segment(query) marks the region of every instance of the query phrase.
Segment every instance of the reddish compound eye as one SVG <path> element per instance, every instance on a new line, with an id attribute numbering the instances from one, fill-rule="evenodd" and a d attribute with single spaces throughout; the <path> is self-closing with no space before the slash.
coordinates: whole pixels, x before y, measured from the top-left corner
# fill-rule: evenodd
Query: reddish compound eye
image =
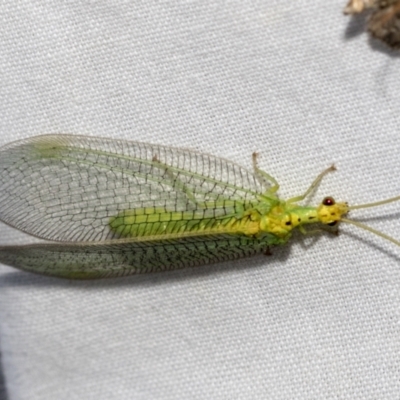
<path id="1" fill-rule="evenodd" d="M 335 204 L 335 200 L 331 197 L 327 197 L 323 200 L 322 204 L 326 206 L 331 206 Z"/>

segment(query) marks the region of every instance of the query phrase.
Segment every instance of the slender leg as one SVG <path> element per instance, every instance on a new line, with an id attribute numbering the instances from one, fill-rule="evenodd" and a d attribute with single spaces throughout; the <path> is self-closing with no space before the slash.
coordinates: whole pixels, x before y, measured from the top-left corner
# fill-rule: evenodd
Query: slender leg
<path id="1" fill-rule="evenodd" d="M 268 190 L 268 192 L 273 193 L 277 192 L 279 189 L 279 184 L 274 177 L 273 177 L 258 167 L 257 162 L 258 153 L 254 152 L 252 155 L 253 167 L 255 174 L 260 182 L 261 184 L 263 180 L 265 180 L 270 182 L 274 185 Z"/>
<path id="2" fill-rule="evenodd" d="M 270 247 L 266 247 L 266 249 L 265 249 L 263 254 L 266 256 L 272 256 L 273 254 L 270 249 Z"/>
<path id="3" fill-rule="evenodd" d="M 297 196 L 288 200 L 287 203 L 299 202 L 300 201 L 304 200 L 310 193 L 316 189 L 316 188 L 320 183 L 324 177 L 324 176 L 330 172 L 337 170 L 333 164 L 332 166 L 328 168 L 318 175 L 317 177 L 303 195 L 299 196 Z"/>

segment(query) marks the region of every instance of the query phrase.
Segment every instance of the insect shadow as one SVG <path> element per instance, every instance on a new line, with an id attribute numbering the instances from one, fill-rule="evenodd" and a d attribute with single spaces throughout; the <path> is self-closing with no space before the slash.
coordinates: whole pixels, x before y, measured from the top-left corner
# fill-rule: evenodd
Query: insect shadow
<path id="1" fill-rule="evenodd" d="M 364 11 L 363 13 L 357 14 L 352 15 L 350 18 L 344 34 L 344 38 L 347 40 L 350 40 L 358 36 L 359 36 L 365 32 L 366 19 L 368 14 L 368 12 Z"/>

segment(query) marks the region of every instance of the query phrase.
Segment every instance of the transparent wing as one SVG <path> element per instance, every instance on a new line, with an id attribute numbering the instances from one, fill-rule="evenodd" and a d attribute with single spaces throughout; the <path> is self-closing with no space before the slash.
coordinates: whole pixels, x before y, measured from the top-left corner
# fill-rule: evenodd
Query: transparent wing
<path id="1" fill-rule="evenodd" d="M 129 141 L 70 135 L 42 135 L 11 143 L 0 149 L 0 220 L 29 234 L 49 240 L 75 242 L 97 242 L 119 238 L 120 234 L 110 228 L 110 219 L 130 210 L 151 210 L 179 213 L 188 211 L 196 218 L 212 219 L 234 214 L 259 201 L 257 197 L 268 189 L 250 172 L 235 164 L 223 159 L 186 150 Z"/>
<path id="2" fill-rule="evenodd" d="M 201 236 L 153 242 L 138 242 L 105 244 L 93 243 L 62 243 L 40 244 L 21 246 L 8 246 L 0 247 L 0 262 L 21 269 L 41 274 L 73 279 L 89 279 L 126 276 L 136 274 L 178 269 L 186 267 L 201 265 L 248 256 L 264 251 L 268 246 L 268 238 L 258 239 L 250 237 L 234 235 L 224 235 L 224 237 Z"/>

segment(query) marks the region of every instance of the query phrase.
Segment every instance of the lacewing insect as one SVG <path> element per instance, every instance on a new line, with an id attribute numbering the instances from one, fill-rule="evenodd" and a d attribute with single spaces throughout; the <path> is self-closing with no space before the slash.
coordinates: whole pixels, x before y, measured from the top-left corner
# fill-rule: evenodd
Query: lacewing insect
<path id="1" fill-rule="evenodd" d="M 379 39 L 392 48 L 400 48 L 400 0 L 350 0 L 344 10 L 344 14 L 357 14 L 361 13 L 365 10 L 370 10 L 371 12 L 367 23 L 367 27 L 372 36 Z"/>
<path id="2" fill-rule="evenodd" d="M 0 149 L 0 221 L 31 235 L 52 242 L 18 246 L 0 246 L 0 262 L 24 270 L 52 276 L 79 279 L 111 277 L 175 269 L 221 261 L 268 252 L 271 246 L 285 244 L 295 228 L 306 234 L 306 226 L 311 224 L 334 225 L 340 222 L 352 224 L 376 234 L 400 246 L 400 242 L 361 223 L 344 218 L 350 210 L 377 206 L 400 200 L 400 196 L 369 204 L 350 206 L 327 196 L 318 207 L 299 205 L 315 189 L 326 174 L 335 168 L 330 167 L 319 175 L 304 194 L 287 200 L 277 197 L 279 186 L 276 180 L 257 166 L 257 155 L 253 154 L 253 173 L 230 161 L 192 151 L 123 140 L 67 135 L 44 135 L 13 142 Z"/>

